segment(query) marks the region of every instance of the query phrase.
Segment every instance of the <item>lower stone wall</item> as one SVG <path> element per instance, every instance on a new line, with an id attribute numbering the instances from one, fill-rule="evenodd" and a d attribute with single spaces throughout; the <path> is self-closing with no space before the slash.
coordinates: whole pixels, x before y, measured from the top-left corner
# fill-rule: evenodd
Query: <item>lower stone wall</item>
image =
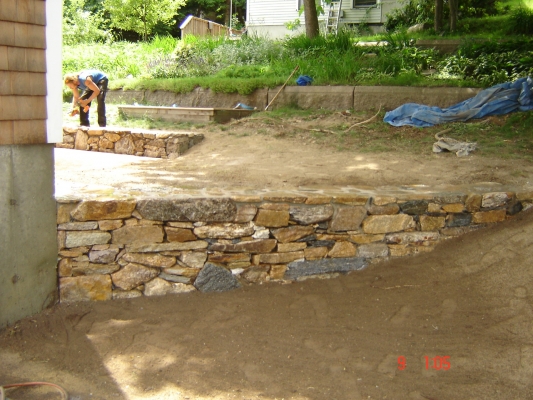
<path id="1" fill-rule="evenodd" d="M 56 147 L 62 148 L 141 156 L 157 158 L 171 159 L 176 158 L 183 154 L 190 148 L 204 139 L 204 135 L 197 133 L 170 132 L 166 131 L 140 130 L 141 129 L 130 130 L 123 128 L 114 128 L 110 127 L 100 128 L 93 128 L 73 126 L 63 126 L 63 143 L 56 143 Z"/>
<path id="2" fill-rule="evenodd" d="M 400 196 L 235 196 L 228 198 L 117 200 L 87 201 L 57 200 L 59 257 L 58 268 L 61 301 L 102 300 L 181 293 L 198 290 L 204 292 L 229 290 L 247 284 L 275 281 L 292 281 L 359 270 L 376 261 L 431 251 L 439 242 L 511 217 L 523 209 L 533 207 L 533 193 L 492 192 L 486 193 L 435 195 L 416 194 Z"/>

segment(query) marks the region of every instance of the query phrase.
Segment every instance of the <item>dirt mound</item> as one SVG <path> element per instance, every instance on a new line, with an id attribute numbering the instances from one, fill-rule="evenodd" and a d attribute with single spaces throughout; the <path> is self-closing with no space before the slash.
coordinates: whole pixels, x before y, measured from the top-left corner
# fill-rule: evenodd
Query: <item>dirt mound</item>
<path id="1" fill-rule="evenodd" d="M 74 399 L 356 399 L 527 399 L 533 395 L 533 214 L 527 211 L 513 220 L 442 243 L 434 252 L 374 265 L 361 272 L 326 280 L 313 280 L 285 285 L 272 284 L 250 287 L 219 294 L 192 294 L 99 303 L 60 305 L 32 318 L 23 320 L 0 333 L 0 382 L 47 380 L 64 386 Z M 50 391 L 31 394 L 27 390 L 8 393 L 11 399 L 54 398 Z"/>

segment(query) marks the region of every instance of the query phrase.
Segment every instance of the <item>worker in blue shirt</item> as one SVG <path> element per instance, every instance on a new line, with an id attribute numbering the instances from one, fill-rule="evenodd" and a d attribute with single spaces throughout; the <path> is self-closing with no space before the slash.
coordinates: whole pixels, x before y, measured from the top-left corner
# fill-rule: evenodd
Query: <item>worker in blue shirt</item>
<path id="1" fill-rule="evenodd" d="M 90 126 L 89 119 L 89 111 L 92 100 L 97 99 L 98 123 L 100 127 L 106 127 L 106 115 L 105 100 L 108 83 L 108 79 L 104 72 L 97 70 L 84 70 L 77 73 L 70 73 L 64 76 L 64 83 L 73 91 L 73 96 L 72 109 L 70 115 L 73 116 L 79 113 L 81 126 Z M 80 89 L 82 92 L 80 96 Z"/>

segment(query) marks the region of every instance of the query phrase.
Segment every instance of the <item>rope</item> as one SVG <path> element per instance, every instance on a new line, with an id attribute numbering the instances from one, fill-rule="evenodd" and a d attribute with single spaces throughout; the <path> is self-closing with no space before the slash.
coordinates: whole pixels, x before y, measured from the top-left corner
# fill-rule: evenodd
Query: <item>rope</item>
<path id="1" fill-rule="evenodd" d="M 21 383 L 11 384 L 0 386 L 0 400 L 6 400 L 5 393 L 4 389 L 14 388 L 17 387 L 40 386 L 44 385 L 53 387 L 57 389 L 61 394 L 61 400 L 68 400 L 68 394 L 66 390 L 60 386 L 52 383 L 44 382 L 27 382 L 25 383 Z"/>

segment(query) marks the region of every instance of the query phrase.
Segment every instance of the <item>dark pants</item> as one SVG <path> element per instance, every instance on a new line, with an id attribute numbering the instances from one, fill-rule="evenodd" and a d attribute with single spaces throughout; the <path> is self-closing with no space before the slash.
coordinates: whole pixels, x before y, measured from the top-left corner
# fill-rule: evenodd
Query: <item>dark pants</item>
<path id="1" fill-rule="evenodd" d="M 105 101 L 108 83 L 108 79 L 106 77 L 95 84 L 100 88 L 100 92 L 96 98 L 97 102 L 98 124 L 101 128 L 106 126 L 106 112 Z M 80 126 L 90 126 L 89 119 L 89 110 L 85 113 L 81 105 L 79 110 L 80 120 Z M 79 99 L 87 99 L 93 94 L 92 90 L 86 89 L 82 94 Z M 90 107 L 91 103 L 88 104 Z"/>

